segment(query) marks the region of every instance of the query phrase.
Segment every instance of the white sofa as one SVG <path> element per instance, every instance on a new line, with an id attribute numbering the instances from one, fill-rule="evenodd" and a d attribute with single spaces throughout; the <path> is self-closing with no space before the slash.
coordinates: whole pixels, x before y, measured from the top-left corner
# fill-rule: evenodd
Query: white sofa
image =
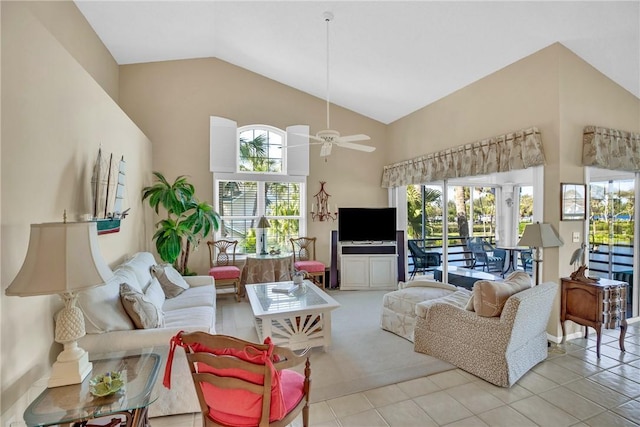
<path id="1" fill-rule="evenodd" d="M 84 313 L 87 335 L 79 340 L 79 346 L 89 352 L 90 358 L 109 352 L 124 351 L 133 351 L 154 347 L 163 356 L 155 388 L 158 398 L 149 408 L 150 417 L 182 413 L 199 412 L 200 408 L 191 377 L 183 352 L 176 351 L 170 390 L 162 386 L 162 381 L 170 338 L 180 331 L 203 331 L 215 334 L 216 310 L 216 292 L 213 278 L 209 276 L 199 276 L 183 277 L 190 287 L 173 298 L 165 299 L 161 309 L 164 314 L 164 327 L 137 330 L 121 302 L 120 295 L 120 284 L 124 283 L 143 292 L 149 287 L 153 278 L 150 268 L 157 264 L 152 253 L 140 252 L 114 270 L 114 277 L 104 285 L 79 293 L 78 305 Z"/>

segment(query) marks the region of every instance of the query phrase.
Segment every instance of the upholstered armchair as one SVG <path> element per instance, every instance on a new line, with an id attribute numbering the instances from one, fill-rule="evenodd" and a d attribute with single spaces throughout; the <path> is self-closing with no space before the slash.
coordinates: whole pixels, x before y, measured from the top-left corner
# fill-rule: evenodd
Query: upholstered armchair
<path id="1" fill-rule="evenodd" d="M 415 350 L 441 359 L 498 386 L 510 387 L 534 366 L 546 358 L 548 350 L 546 327 L 558 288 L 557 283 L 547 282 L 513 294 L 505 302 L 500 315 L 492 317 L 484 317 L 475 312 L 443 302 L 436 302 L 427 307 L 423 316 L 417 317 L 415 329 Z"/>

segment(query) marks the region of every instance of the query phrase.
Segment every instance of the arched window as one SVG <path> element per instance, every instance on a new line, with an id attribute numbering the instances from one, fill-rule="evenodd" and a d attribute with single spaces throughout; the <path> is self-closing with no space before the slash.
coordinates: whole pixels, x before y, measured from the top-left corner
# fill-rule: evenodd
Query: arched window
<path id="1" fill-rule="evenodd" d="M 287 144 L 293 140 L 295 144 L 300 144 L 299 135 L 307 132 L 299 126 L 283 130 L 268 125 L 249 125 L 238 128 L 231 133 L 229 123 L 234 124 L 224 118 L 222 131 L 214 128 L 212 119 L 211 158 L 212 170 L 214 174 L 214 203 L 224 222 L 217 237 L 239 241 L 238 251 L 246 253 L 260 252 L 261 249 L 256 230 L 260 218 L 264 216 L 269 222 L 266 241 L 266 250 L 290 251 L 289 238 L 304 235 L 306 228 L 305 196 L 306 192 L 306 173 L 301 174 L 300 162 L 288 166 L 287 162 L 301 158 L 298 147 L 295 154 L 291 155 L 287 152 Z M 308 170 L 308 147 L 303 147 L 303 154 L 307 159 L 307 165 L 303 164 L 302 170 Z M 214 160 L 216 152 L 223 153 Z M 231 137 L 234 133 L 235 137 L 231 147 Z M 233 160 L 229 155 L 230 150 L 234 155 Z M 229 167 L 232 161 L 234 168 Z"/>
<path id="2" fill-rule="evenodd" d="M 286 173 L 285 167 L 286 149 L 285 141 L 286 133 L 278 129 L 270 127 L 253 125 L 239 128 L 238 150 L 239 154 L 238 162 L 239 172 L 261 172 Z"/>

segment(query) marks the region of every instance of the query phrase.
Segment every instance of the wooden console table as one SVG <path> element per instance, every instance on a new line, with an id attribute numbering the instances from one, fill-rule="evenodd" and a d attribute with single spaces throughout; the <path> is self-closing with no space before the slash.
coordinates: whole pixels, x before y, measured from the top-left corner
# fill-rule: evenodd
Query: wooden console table
<path id="1" fill-rule="evenodd" d="M 585 327 L 585 339 L 588 334 L 588 327 L 594 328 L 597 335 L 597 357 L 600 358 L 601 328 L 614 329 L 620 326 L 619 346 L 621 350 L 625 352 L 624 341 L 627 326 L 626 315 L 626 298 L 627 282 L 612 280 L 602 278 L 596 283 L 587 283 L 573 280 L 569 278 L 561 278 L 561 325 L 564 343 L 565 337 L 565 321 L 570 320 Z"/>

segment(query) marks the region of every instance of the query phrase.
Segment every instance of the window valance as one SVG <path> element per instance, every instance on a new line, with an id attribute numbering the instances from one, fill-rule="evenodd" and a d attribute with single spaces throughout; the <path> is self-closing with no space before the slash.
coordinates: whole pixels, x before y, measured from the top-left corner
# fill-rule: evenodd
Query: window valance
<path id="1" fill-rule="evenodd" d="M 640 133 L 635 133 L 619 130 L 593 126 L 586 126 L 583 132 L 583 165 L 623 171 L 640 172 Z"/>
<path id="2" fill-rule="evenodd" d="M 521 169 L 541 165 L 545 162 L 540 132 L 534 127 L 494 137 L 433 153 L 383 167 L 382 188 L 391 188 L 405 185 L 420 184 L 451 178 L 480 175 Z"/>

